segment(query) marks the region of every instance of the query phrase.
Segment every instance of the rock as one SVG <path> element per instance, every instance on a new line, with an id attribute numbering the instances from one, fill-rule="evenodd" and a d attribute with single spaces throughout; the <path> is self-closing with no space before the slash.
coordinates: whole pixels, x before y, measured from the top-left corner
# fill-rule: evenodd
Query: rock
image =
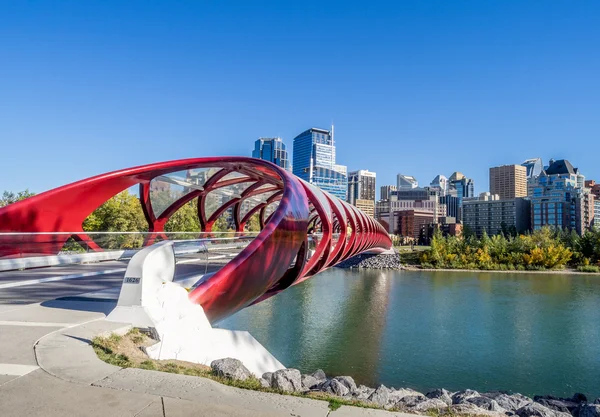
<path id="1" fill-rule="evenodd" d="M 442 410 L 448 408 L 448 404 L 443 400 L 439 398 L 428 398 L 423 401 L 419 403 L 411 409 L 411 411 L 426 412 L 432 410 Z"/>
<path id="2" fill-rule="evenodd" d="M 598 398 L 594 401 L 594 404 L 600 404 L 600 397 Z"/>
<path id="3" fill-rule="evenodd" d="M 334 378 L 336 380 L 345 385 L 348 389 L 350 393 L 354 392 L 357 388 L 357 386 L 355 382 L 352 377 L 348 376 L 339 376 Z"/>
<path id="4" fill-rule="evenodd" d="M 571 414 L 553 410 L 543 405 L 536 402 L 532 402 L 523 406 L 514 412 L 520 417 L 529 417 L 533 416 L 538 417 L 569 417 Z"/>
<path id="5" fill-rule="evenodd" d="M 272 379 L 273 373 L 271 372 L 267 372 L 263 374 L 261 379 L 262 379 L 266 380 L 269 384 L 271 387 L 272 383 Z"/>
<path id="6" fill-rule="evenodd" d="M 585 395 L 581 393 L 575 393 L 571 398 L 570 400 L 574 402 L 581 403 L 587 403 L 588 401 L 586 395 Z"/>
<path id="7" fill-rule="evenodd" d="M 261 377 L 259 380 L 260 383 L 263 388 L 270 388 L 271 386 L 271 382 Z"/>
<path id="8" fill-rule="evenodd" d="M 581 404 L 581 405 L 577 410 L 577 414 L 574 415 L 577 417 L 600 417 L 600 403 L 595 403 L 593 404 Z"/>
<path id="9" fill-rule="evenodd" d="M 216 375 L 222 377 L 239 380 L 245 380 L 252 376 L 252 374 L 238 359 L 230 358 L 225 358 L 216 360 L 211 363 L 211 368 Z"/>
<path id="10" fill-rule="evenodd" d="M 481 396 L 478 392 L 473 390 L 467 389 L 468 390 L 459 391 L 453 394 L 452 397 L 452 403 L 455 404 L 461 404 L 466 403 L 468 399 Z"/>
<path id="11" fill-rule="evenodd" d="M 510 412 L 514 412 L 523 406 L 533 401 L 531 398 L 522 395 L 518 393 L 510 395 L 502 393 L 492 398 L 497 402 L 499 406 Z M 484 394 L 481 394 L 489 398 L 488 393 Z"/>
<path id="12" fill-rule="evenodd" d="M 395 403 L 401 400 L 403 397 L 408 396 L 419 395 L 423 396 L 423 394 L 409 388 L 401 388 L 397 389 L 397 390 L 392 388 L 391 390 L 390 388 L 390 400 L 391 400 Z"/>
<path id="13" fill-rule="evenodd" d="M 384 385 L 380 385 L 368 398 L 368 402 L 369 401 L 382 407 L 385 407 L 388 403 L 390 399 L 390 390 L 386 387 Z"/>
<path id="14" fill-rule="evenodd" d="M 426 397 L 422 395 L 407 395 L 400 399 L 394 406 L 401 409 L 407 409 L 416 407 L 419 404 L 427 400 L 427 397 Z"/>
<path id="15" fill-rule="evenodd" d="M 562 399 L 555 399 L 539 398 L 534 400 L 540 404 L 555 411 L 558 411 L 566 413 L 570 413 L 579 407 L 579 403 L 577 403 L 570 401 L 566 401 Z"/>
<path id="16" fill-rule="evenodd" d="M 480 408 L 490 411 L 494 411 L 504 413 L 506 410 L 498 404 L 496 400 L 483 396 L 476 397 L 468 398 L 467 402 L 475 405 Z"/>
<path id="17" fill-rule="evenodd" d="M 350 393 L 349 389 L 337 379 L 333 379 L 325 382 L 322 386 L 321 390 L 325 392 L 339 396 L 344 396 Z"/>
<path id="18" fill-rule="evenodd" d="M 448 405 L 448 406 L 452 404 L 452 400 L 450 392 L 442 388 L 443 389 L 437 389 L 426 394 L 426 397 L 430 399 L 439 399 L 441 400 Z"/>
<path id="19" fill-rule="evenodd" d="M 300 371 L 296 369 L 282 369 L 273 373 L 272 377 L 271 386 L 272 388 L 281 390 L 285 392 L 298 392 L 302 391 L 302 387 L 301 376 Z"/>
<path id="20" fill-rule="evenodd" d="M 325 383 L 323 382 L 327 381 L 327 377 L 324 371 L 320 369 L 318 369 L 310 375 L 319 381 L 319 383 Z"/>
<path id="21" fill-rule="evenodd" d="M 354 390 L 353 395 L 357 400 L 364 401 L 368 401 L 369 397 L 376 391 L 375 389 L 368 387 L 364 385 L 359 385 L 355 391 Z"/>
<path id="22" fill-rule="evenodd" d="M 371 254 L 359 254 L 336 265 L 336 267 L 345 268 L 357 268 L 380 269 L 403 269 L 403 267 L 400 260 L 399 253 L 393 254 L 381 254 L 377 255 Z"/>
<path id="23" fill-rule="evenodd" d="M 303 389 L 306 390 L 316 389 L 320 385 L 320 381 L 315 378 L 314 376 L 310 375 L 302 375 L 301 377 L 301 381 Z"/>

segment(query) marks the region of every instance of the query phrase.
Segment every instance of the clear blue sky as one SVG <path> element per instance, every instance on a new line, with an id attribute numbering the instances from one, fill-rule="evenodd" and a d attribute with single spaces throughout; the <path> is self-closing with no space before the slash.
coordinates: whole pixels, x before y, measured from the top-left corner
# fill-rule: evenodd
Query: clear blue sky
<path id="1" fill-rule="evenodd" d="M 161 160 L 218 155 L 249 155 L 258 136 L 281 136 L 291 150 L 293 137 L 310 126 L 326 127 L 335 122 L 338 162 L 352 169 L 369 169 L 378 173 L 378 185 L 394 184 L 396 172 L 415 175 L 425 185 L 439 172 L 448 176 L 457 170 L 475 179 L 477 192 L 488 190 L 488 167 L 518 162 L 530 157 L 567 158 L 589 178 L 600 178 L 600 1 L 395 1 L 391 2 L 311 1 L 244 2 L 209 1 L 52 1 L 5 1 L 0 4 L 0 189 L 41 191 L 102 172 Z"/>

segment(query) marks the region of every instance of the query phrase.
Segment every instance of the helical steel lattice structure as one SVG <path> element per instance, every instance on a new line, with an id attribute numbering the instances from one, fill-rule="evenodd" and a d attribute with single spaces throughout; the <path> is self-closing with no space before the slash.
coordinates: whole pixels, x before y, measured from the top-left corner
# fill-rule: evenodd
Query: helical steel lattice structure
<path id="1" fill-rule="evenodd" d="M 0 209 L 0 257 L 31 255 L 56 255 L 70 237 L 85 244 L 92 250 L 102 251 L 82 228 L 82 223 L 95 209 L 120 192 L 139 185 L 139 197 L 150 233 L 143 244 L 148 245 L 159 239 L 167 239 L 164 229 L 169 218 L 186 204 L 196 199 L 200 226 L 203 232 L 211 232 L 217 219 L 230 209 L 236 231 L 243 232 L 252 215 L 258 215 L 261 230 L 255 238 L 227 264 L 192 290 L 188 296 L 193 302 L 201 304 L 211 321 L 222 319 L 247 306 L 259 302 L 307 279 L 321 271 L 364 251 L 382 251 L 391 248 L 390 237 L 381 225 L 355 207 L 302 180 L 276 165 L 258 159 L 239 157 L 213 157 L 177 160 L 129 168 L 92 177 L 48 191 Z M 174 199 L 166 201 L 153 197 L 165 185 L 180 185 L 182 190 Z M 23 234 L 18 241 L 2 236 L 1 232 L 18 232 Z M 69 234 L 42 235 L 38 232 L 73 232 Z M 312 245 L 309 250 L 309 237 Z"/>

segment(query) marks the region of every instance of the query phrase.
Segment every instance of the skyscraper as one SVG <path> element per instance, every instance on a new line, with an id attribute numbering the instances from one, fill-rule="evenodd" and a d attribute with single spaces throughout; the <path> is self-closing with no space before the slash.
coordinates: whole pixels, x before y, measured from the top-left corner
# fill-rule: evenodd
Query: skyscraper
<path id="1" fill-rule="evenodd" d="M 262 159 L 273 163 L 287 170 L 290 170 L 288 155 L 286 147 L 281 138 L 277 137 L 275 138 L 260 138 L 255 141 L 255 148 L 252 153 L 252 157 Z"/>
<path id="2" fill-rule="evenodd" d="M 457 218 L 462 221 L 462 203 L 464 198 L 469 198 L 475 196 L 474 184 L 473 180 L 466 177 L 460 172 L 454 172 L 448 180 L 449 184 L 449 194 L 457 197 L 458 201 L 458 214 Z"/>
<path id="3" fill-rule="evenodd" d="M 505 200 L 523 197 L 527 197 L 527 167 L 520 165 L 506 165 L 502 166 L 489 168 L 489 181 L 490 193 L 499 195 L 501 200 Z"/>
<path id="4" fill-rule="evenodd" d="M 417 188 L 418 186 L 418 182 L 416 178 L 412 176 L 401 174 L 397 174 L 397 188 L 398 190 L 407 189 Z"/>
<path id="5" fill-rule="evenodd" d="M 440 195 L 440 196 L 444 196 L 447 194 L 448 188 L 448 180 L 444 175 L 440 174 L 434 178 L 430 184 L 430 188 L 433 188 L 439 191 Z"/>
<path id="6" fill-rule="evenodd" d="M 294 139 L 293 150 L 293 173 L 302 179 L 322 189 L 343 200 L 347 200 L 347 167 L 342 165 L 336 165 L 336 152 L 335 148 L 333 126 L 331 131 L 317 128 L 312 128 L 305 131 L 300 134 Z"/>
<path id="7" fill-rule="evenodd" d="M 356 205 L 356 200 L 370 200 L 375 201 L 375 195 L 376 173 L 365 170 L 359 170 L 348 173 L 348 202 L 353 205 Z"/>
<path id="8" fill-rule="evenodd" d="M 357 207 L 370 216 L 374 218 L 375 210 L 375 195 L 376 173 L 365 170 L 359 170 L 348 173 L 348 202 Z"/>
<path id="9" fill-rule="evenodd" d="M 590 228 L 594 215 L 594 196 L 590 192 L 589 188 L 579 186 L 583 175 L 567 160 L 551 160 L 550 164 L 534 181 L 529 184 L 529 196 L 531 200 L 532 228 L 536 230 L 544 226 L 549 226 L 561 229 L 575 230 L 580 235 Z"/>
<path id="10" fill-rule="evenodd" d="M 397 186 L 393 185 L 386 185 L 380 187 L 380 199 L 383 200 L 389 200 L 391 197 L 393 193 L 397 191 Z"/>
<path id="11" fill-rule="evenodd" d="M 534 179 L 539 176 L 544 168 L 543 163 L 541 158 L 534 158 L 524 161 L 521 165 L 527 169 L 526 174 L 528 181 L 532 181 Z"/>

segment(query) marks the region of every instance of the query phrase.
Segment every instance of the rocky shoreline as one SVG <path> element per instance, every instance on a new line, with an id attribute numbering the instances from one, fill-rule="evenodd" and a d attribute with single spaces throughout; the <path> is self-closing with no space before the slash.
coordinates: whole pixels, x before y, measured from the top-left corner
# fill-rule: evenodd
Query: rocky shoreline
<path id="1" fill-rule="evenodd" d="M 398 270 L 405 269 L 401 262 L 399 254 L 397 252 L 393 254 L 359 254 L 336 265 L 336 267 L 341 268 L 377 269 L 385 269 Z"/>
<path id="2" fill-rule="evenodd" d="M 453 415 L 471 415 L 495 417 L 511 416 L 526 417 L 600 417 L 600 397 L 594 401 L 590 400 L 583 394 L 577 393 L 569 398 L 563 398 L 551 396 L 536 396 L 532 398 L 517 393 L 513 394 L 498 391 L 481 393 L 470 389 L 455 392 L 439 389 L 424 394 L 408 388 L 389 388 L 382 385 L 376 388 L 356 384 L 352 377 L 348 376 L 327 377 L 321 369 L 311 374 L 302 374 L 299 370 L 289 368 L 263 374 L 259 379 L 263 387 L 287 393 L 302 393 L 319 392 L 338 397 L 343 400 L 358 401 L 374 407 L 420 414 L 443 413 Z M 214 373 L 221 377 L 240 380 L 245 380 L 254 376 L 238 359 L 226 358 L 213 361 L 211 367 Z"/>

